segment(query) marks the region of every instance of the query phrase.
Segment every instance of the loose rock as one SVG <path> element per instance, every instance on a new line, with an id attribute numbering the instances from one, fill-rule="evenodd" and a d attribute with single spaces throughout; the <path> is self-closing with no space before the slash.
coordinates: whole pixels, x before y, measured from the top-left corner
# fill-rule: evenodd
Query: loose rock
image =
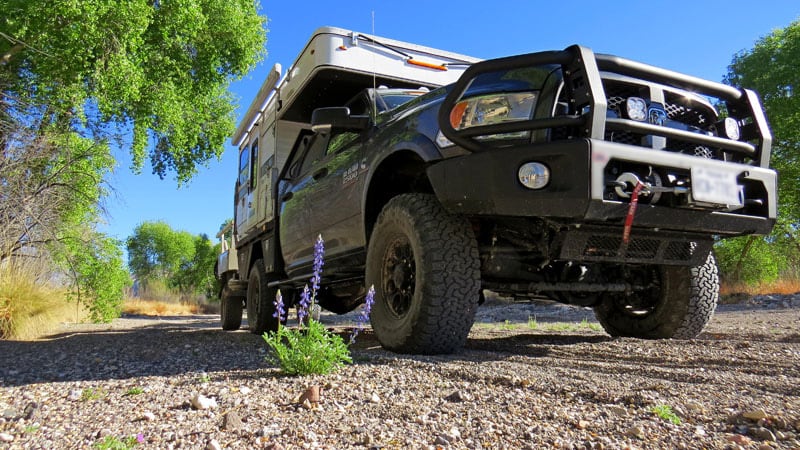
<path id="1" fill-rule="evenodd" d="M 205 410 L 209 409 L 216 408 L 218 405 L 215 399 L 206 397 L 201 394 L 195 394 L 190 401 L 192 407 L 199 410 Z"/>

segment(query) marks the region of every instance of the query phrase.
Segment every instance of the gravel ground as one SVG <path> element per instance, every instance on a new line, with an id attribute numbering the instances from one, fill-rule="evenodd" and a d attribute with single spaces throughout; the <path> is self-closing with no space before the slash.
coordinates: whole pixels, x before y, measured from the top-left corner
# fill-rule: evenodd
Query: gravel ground
<path id="1" fill-rule="evenodd" d="M 61 333 L 42 340 L 28 342 L 0 341 L 0 449 L 57 449 L 98 448 L 99 443 L 138 436 L 142 442 L 135 448 L 266 448 L 363 448 L 579 449 L 710 448 L 800 448 L 800 296 L 758 297 L 737 305 L 722 305 L 701 337 L 692 341 L 647 341 L 611 338 L 600 331 L 590 310 L 535 304 L 515 305 L 492 300 L 482 307 L 466 348 L 453 356 L 413 357 L 384 352 L 368 331 L 360 335 L 353 351 L 354 363 L 327 377 L 285 377 L 263 360 L 267 349 L 261 338 L 245 331 L 221 332 L 215 316 L 145 318 L 126 317 L 104 326 L 65 326 Z M 346 333 L 354 315 L 339 317 L 324 315 L 322 321 Z M 321 386 L 320 403 L 300 403 L 297 398 L 313 385 Z M 673 416 L 653 413 L 658 406 L 670 406 Z"/>

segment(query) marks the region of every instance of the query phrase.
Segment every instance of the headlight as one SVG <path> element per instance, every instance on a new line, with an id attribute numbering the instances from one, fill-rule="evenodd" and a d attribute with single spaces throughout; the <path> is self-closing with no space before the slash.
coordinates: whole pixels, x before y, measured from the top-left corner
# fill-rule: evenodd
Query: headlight
<path id="1" fill-rule="evenodd" d="M 723 135 L 732 140 L 739 140 L 741 136 L 739 123 L 735 118 L 728 117 L 721 121 L 717 123 L 717 129 L 719 134 Z"/>
<path id="2" fill-rule="evenodd" d="M 647 116 L 647 105 L 645 100 L 641 98 L 637 97 L 629 97 L 626 101 L 626 109 L 627 115 L 629 119 L 638 121 L 642 121 L 646 120 Z"/>
<path id="3" fill-rule="evenodd" d="M 456 130 L 461 130 L 477 126 L 491 125 L 509 122 L 530 120 L 536 100 L 536 92 L 523 92 L 521 93 L 505 93 L 493 94 L 475 97 L 458 102 L 450 112 L 450 120 L 452 127 Z M 490 136 L 494 138 L 512 139 L 525 137 L 529 131 L 516 132 Z"/>
<path id="4" fill-rule="evenodd" d="M 528 162 L 521 166 L 518 171 L 518 178 L 521 184 L 527 188 L 532 189 L 540 189 L 545 187 L 549 183 L 550 177 L 550 169 L 545 165 L 538 162 Z"/>

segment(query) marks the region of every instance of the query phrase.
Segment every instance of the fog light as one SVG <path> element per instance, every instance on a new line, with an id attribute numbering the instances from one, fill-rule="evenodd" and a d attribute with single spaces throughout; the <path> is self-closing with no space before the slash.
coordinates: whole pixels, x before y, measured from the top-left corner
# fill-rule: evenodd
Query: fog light
<path id="1" fill-rule="evenodd" d="M 638 121 L 642 121 L 646 120 L 647 116 L 647 106 L 645 100 L 641 98 L 637 97 L 629 97 L 626 101 L 626 109 L 627 115 L 629 119 Z"/>
<path id="2" fill-rule="evenodd" d="M 726 137 L 732 140 L 740 140 L 740 129 L 738 121 L 735 119 L 730 117 L 726 117 L 722 122 L 717 124 L 718 130 L 721 135 L 723 132 Z"/>
<path id="3" fill-rule="evenodd" d="M 522 165 L 518 171 L 518 178 L 521 184 L 527 188 L 532 189 L 540 189 L 545 187 L 549 183 L 550 177 L 550 170 L 546 165 L 536 162 L 530 162 Z"/>

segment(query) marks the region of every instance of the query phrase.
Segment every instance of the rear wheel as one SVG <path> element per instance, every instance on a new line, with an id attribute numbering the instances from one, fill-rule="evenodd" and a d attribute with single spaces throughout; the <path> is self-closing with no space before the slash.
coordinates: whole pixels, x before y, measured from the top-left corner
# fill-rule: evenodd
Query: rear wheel
<path id="1" fill-rule="evenodd" d="M 633 281 L 649 285 L 649 289 L 629 294 L 610 293 L 605 295 L 599 305 L 594 308 L 597 319 L 610 335 L 652 339 L 666 338 L 691 339 L 700 334 L 715 310 L 719 293 L 719 283 L 718 270 L 713 254 L 709 253 L 703 264 L 689 267 L 667 266 L 649 266 L 637 269 L 628 275 L 638 279 Z"/>
<path id="2" fill-rule="evenodd" d="M 247 317 L 250 332 L 256 334 L 262 334 L 267 331 L 276 331 L 278 327 L 278 319 L 273 316 L 275 310 L 274 303 L 277 289 L 268 287 L 269 281 L 265 272 L 264 264 L 262 259 L 257 259 L 250 271 L 247 292 Z"/>
<path id="3" fill-rule="evenodd" d="M 222 330 L 237 330 L 241 327 L 243 308 L 245 301 L 245 297 L 239 294 L 234 286 L 243 283 L 238 280 L 226 280 L 221 292 L 220 299 L 220 311 Z"/>
<path id="4" fill-rule="evenodd" d="M 452 352 L 463 346 L 474 320 L 480 294 L 480 277 L 477 244 L 469 222 L 444 210 L 434 196 L 426 194 L 404 194 L 390 200 L 379 216 L 369 243 L 367 261 L 367 285 L 374 285 L 376 294 L 371 316 L 371 322 L 377 338 L 384 347 L 397 352 L 434 354 Z"/>

